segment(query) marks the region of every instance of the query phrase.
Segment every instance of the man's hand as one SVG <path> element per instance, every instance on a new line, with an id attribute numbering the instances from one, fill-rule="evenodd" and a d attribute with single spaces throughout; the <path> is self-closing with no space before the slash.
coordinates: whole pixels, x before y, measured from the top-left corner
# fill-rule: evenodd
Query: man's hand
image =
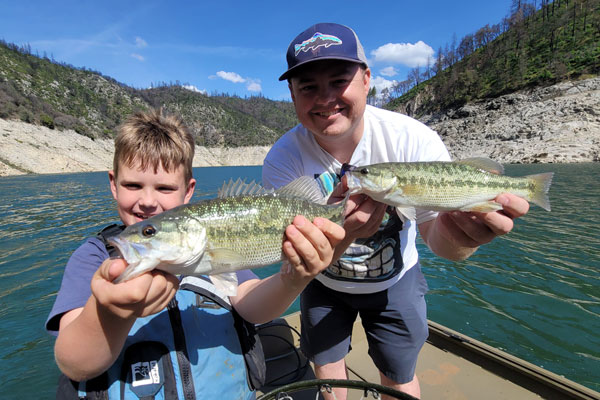
<path id="1" fill-rule="evenodd" d="M 286 229 L 286 239 L 283 244 L 283 252 L 287 258 L 282 267 L 282 277 L 289 286 L 304 286 L 319 273 L 329 266 L 333 260 L 335 246 L 345 238 L 345 231 L 341 226 L 324 218 L 315 218 L 312 224 L 304 216 L 296 216 L 291 224 Z"/>
<path id="2" fill-rule="evenodd" d="M 440 213 L 435 220 L 426 222 L 419 225 L 421 235 L 429 246 L 437 255 L 453 260 L 462 260 L 474 253 L 479 246 L 490 242 L 497 237 L 508 233 L 514 228 L 514 220 L 526 214 L 529 209 L 529 203 L 522 198 L 512 194 L 502 193 L 494 200 L 503 205 L 503 210 L 488 213 L 455 211 Z"/>
<path id="3" fill-rule="evenodd" d="M 375 234 L 380 226 L 386 211 L 387 205 L 378 202 L 363 194 L 357 194 L 349 197 L 346 203 L 345 211 L 344 228 L 346 231 L 346 238 L 345 242 L 349 244 L 358 238 L 366 238 Z M 343 200 L 347 191 L 346 180 L 344 177 L 341 182 L 335 188 L 329 198 L 329 203 L 336 203 Z"/>

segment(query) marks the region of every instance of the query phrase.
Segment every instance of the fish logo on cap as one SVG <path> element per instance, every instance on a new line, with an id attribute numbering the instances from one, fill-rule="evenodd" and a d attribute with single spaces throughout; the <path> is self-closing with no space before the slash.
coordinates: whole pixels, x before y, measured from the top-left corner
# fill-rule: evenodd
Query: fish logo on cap
<path id="1" fill-rule="evenodd" d="M 342 45 L 342 40 L 335 36 L 323 34 L 317 31 L 312 37 L 304 41 L 300 44 L 295 44 L 295 55 L 297 56 L 301 51 L 306 52 L 310 50 L 315 50 L 318 48 L 323 46 L 327 48 L 333 45 Z"/>

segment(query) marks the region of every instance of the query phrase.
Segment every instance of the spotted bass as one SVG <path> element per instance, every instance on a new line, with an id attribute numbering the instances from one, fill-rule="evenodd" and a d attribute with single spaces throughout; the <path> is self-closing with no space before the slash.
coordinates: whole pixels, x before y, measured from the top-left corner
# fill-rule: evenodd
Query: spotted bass
<path id="1" fill-rule="evenodd" d="M 128 265 L 124 272 L 116 279 L 115 283 L 128 280 L 155 268 L 174 274 L 195 275 L 211 275 L 212 282 L 227 295 L 233 295 L 237 286 L 235 271 L 243 269 L 262 267 L 283 260 L 282 245 L 285 229 L 296 215 L 302 215 L 311 220 L 316 217 L 323 217 L 342 225 L 344 204 L 328 205 L 317 181 L 309 177 L 302 177 L 277 190 L 267 190 L 254 182 L 247 184 L 239 180 L 224 185 L 219 192 L 218 197 L 180 206 L 129 226 L 120 234 L 107 240 L 120 251 Z"/>
<path id="2" fill-rule="evenodd" d="M 521 197 L 549 211 L 550 205 L 547 195 L 553 176 L 552 172 L 520 177 L 503 176 L 504 169 L 501 164 L 486 158 L 472 158 L 454 162 L 423 162 L 383 163 L 364 166 L 352 166 L 345 163 L 342 170 L 347 180 L 347 184 L 350 194 L 363 193 L 380 202 L 395 206 L 398 211 L 409 219 L 416 220 L 416 208 L 438 211 L 449 211 L 454 210 L 488 212 L 502 209 L 502 205 L 493 200 L 501 193 L 511 193 Z"/>

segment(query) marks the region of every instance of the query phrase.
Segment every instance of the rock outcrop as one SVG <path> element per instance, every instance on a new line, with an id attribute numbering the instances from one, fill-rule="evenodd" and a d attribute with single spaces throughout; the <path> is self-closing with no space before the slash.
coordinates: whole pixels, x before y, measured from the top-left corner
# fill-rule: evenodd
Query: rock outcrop
<path id="1" fill-rule="evenodd" d="M 455 160 L 475 156 L 485 156 L 503 163 L 567 163 L 600 161 L 600 76 L 584 80 L 560 83 L 552 86 L 517 92 L 486 101 L 468 104 L 458 109 L 435 115 L 427 115 L 419 119 L 439 133 Z"/>

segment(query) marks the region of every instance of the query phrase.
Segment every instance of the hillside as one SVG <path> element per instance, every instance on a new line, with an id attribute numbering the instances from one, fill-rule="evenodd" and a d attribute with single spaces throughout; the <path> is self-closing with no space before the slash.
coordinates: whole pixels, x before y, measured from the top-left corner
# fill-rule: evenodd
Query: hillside
<path id="1" fill-rule="evenodd" d="M 267 145 L 272 143 L 287 130 L 297 123 L 291 102 L 274 101 L 259 96 L 246 99 L 224 96 L 209 96 L 185 89 L 179 84 L 164 85 L 149 89 L 137 89 L 129 87 L 99 73 L 85 69 L 79 69 L 31 54 L 30 48 L 0 42 L 0 118 L 18 120 L 59 130 L 70 129 L 91 138 L 110 138 L 121 121 L 135 110 L 142 110 L 151 107 L 163 107 L 168 111 L 178 113 L 190 127 L 199 145 L 233 147 L 249 145 Z"/>
<path id="2" fill-rule="evenodd" d="M 421 74 L 418 69 L 412 72 L 412 88 L 402 95 L 389 101 L 385 108 L 409 114 L 416 117 L 460 108 L 467 103 L 489 99 L 521 90 L 548 86 L 564 81 L 572 81 L 600 74 L 600 0 L 557 0 L 552 2 L 543 0 L 539 9 L 535 8 L 536 1 L 520 0 L 513 2 L 513 12 L 500 23 L 492 26 L 486 26 L 439 51 L 435 65 Z"/>

